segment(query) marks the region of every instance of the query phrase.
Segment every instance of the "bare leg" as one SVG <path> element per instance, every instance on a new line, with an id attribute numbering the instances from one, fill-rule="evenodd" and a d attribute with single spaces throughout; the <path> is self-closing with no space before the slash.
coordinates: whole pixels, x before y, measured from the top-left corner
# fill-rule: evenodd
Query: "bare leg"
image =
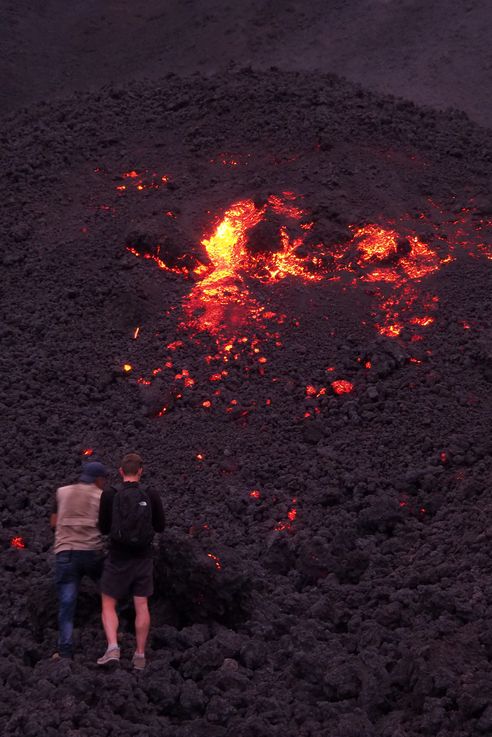
<path id="1" fill-rule="evenodd" d="M 134 603 L 136 615 L 135 620 L 136 642 L 136 653 L 142 656 L 145 652 L 145 648 L 150 626 L 150 615 L 148 607 L 148 601 L 147 597 L 140 597 L 134 596 Z"/>
<path id="2" fill-rule="evenodd" d="M 102 593 L 102 623 L 106 636 L 108 645 L 108 649 L 110 649 L 117 646 L 118 617 L 116 611 L 116 606 L 117 600 Z"/>

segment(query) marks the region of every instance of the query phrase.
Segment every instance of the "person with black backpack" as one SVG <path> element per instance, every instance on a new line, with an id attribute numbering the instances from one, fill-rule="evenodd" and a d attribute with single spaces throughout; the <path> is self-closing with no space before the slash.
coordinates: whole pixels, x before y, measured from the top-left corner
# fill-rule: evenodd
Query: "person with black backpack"
<path id="1" fill-rule="evenodd" d="M 132 595 L 135 608 L 136 649 L 133 658 L 133 667 L 138 670 L 146 668 L 145 647 L 150 627 L 150 617 L 147 598 L 153 594 L 153 540 L 155 532 L 162 532 L 165 524 L 164 512 L 160 495 L 153 490 L 142 487 L 139 482 L 143 471 L 143 459 L 136 453 L 128 453 L 122 460 L 119 471 L 123 482 L 120 486 L 105 490 L 101 495 L 98 525 L 102 534 L 108 534 L 110 538 L 108 555 L 105 561 L 101 584 L 102 608 L 102 621 L 107 640 L 107 649 L 103 656 L 96 661 L 100 665 L 117 662 L 121 658 L 117 639 L 118 621 L 116 606 L 119 600 Z"/>

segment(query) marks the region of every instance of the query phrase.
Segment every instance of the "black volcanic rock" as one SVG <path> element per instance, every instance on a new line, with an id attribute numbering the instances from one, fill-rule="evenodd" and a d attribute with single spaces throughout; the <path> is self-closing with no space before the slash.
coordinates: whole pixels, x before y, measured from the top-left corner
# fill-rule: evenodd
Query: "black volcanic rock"
<path id="1" fill-rule="evenodd" d="M 194 254 L 196 246 L 182 230 L 172 219 L 168 219 L 164 227 L 157 229 L 155 222 L 144 221 L 128 232 L 125 238 L 125 246 L 136 251 L 144 257 L 159 258 L 172 269 L 192 268 L 198 262 Z"/>
<path id="2" fill-rule="evenodd" d="M 381 97 L 331 76 L 249 69 L 225 75 L 167 77 L 160 84 L 138 81 L 12 113 L 2 121 L 5 198 L 0 199 L 2 250 L 0 407 L 2 419 L 1 503 L 0 732 L 11 737 L 206 736 L 339 737 L 475 737 L 490 730 L 491 672 L 488 492 L 492 475 L 490 433 L 490 259 L 468 242 L 486 209 L 491 146 L 488 133 L 452 111 L 441 113 L 389 97 Z M 78 477 L 81 452 L 90 449 L 115 470 L 123 453 L 137 448 L 145 459 L 145 483 L 162 493 L 168 526 L 157 548 L 148 668 L 140 675 L 131 670 L 133 611 L 130 601 L 120 607 L 122 659 L 119 672 L 99 672 L 94 663 L 104 649 L 97 590 L 84 581 L 77 608 L 74 663 L 50 661 L 56 643 L 57 615 L 48 520 L 56 488 Z M 314 222 L 296 258 L 325 258 L 314 273 L 262 281 L 245 272 L 226 285 L 238 299 L 226 314 L 219 288 L 205 307 L 196 296 L 203 287 L 203 271 L 188 279 L 159 268 L 152 256 L 191 270 L 207 260 L 205 244 L 231 204 L 250 197 L 263 207 L 270 194 L 298 193 L 303 225 Z M 406 325 L 399 337 L 382 337 L 379 294 L 394 298 L 393 284 L 364 280 L 355 244 L 340 256 L 355 228 L 370 223 L 402 229 L 396 258 L 384 266 L 403 268 L 413 227 L 448 262 L 415 282 L 392 307 Z M 296 239 L 302 227 L 275 215 L 246 235 L 258 255 L 278 254 L 278 228 L 287 225 Z M 172 174 L 173 188 L 116 190 L 115 183 L 132 170 Z M 460 227 L 463 246 L 452 240 L 453 224 L 478 192 L 477 211 Z M 335 394 L 332 380 L 351 381 L 349 393 Z M 407 322 L 430 312 L 436 320 L 428 326 Z M 476 240 L 485 248 L 490 236 L 483 222 Z"/>
<path id="3" fill-rule="evenodd" d="M 277 252 L 282 249 L 281 234 L 280 230 L 283 223 L 282 218 L 271 213 L 267 213 L 267 218 L 250 230 L 248 234 L 247 247 L 250 252 L 255 255 L 267 254 L 271 252 Z"/>

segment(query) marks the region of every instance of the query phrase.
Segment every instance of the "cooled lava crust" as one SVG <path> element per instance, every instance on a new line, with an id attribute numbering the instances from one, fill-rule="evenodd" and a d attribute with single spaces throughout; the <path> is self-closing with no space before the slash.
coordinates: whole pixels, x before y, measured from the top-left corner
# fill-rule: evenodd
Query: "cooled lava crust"
<path id="1" fill-rule="evenodd" d="M 171 75 L 156 86 L 143 82 L 35 107 L 12 116 L 3 127 L 2 268 L 1 476 L 2 567 L 0 732 L 11 737 L 205 736 L 359 737 L 474 736 L 492 731 L 490 522 L 492 382 L 490 136 L 457 111 L 437 112 L 394 98 L 376 96 L 334 77 L 245 70 L 233 76 L 181 80 Z M 122 667 L 104 674 L 94 664 L 104 647 L 97 594 L 88 584 L 82 590 L 77 616 L 77 654 L 73 665 L 48 660 L 56 645 L 56 609 L 48 517 L 56 487 L 76 478 L 84 452 L 116 467 L 121 454 L 131 448 L 144 454 L 146 482 L 160 490 L 169 522 L 158 552 L 149 668 L 139 676 L 130 671 L 131 611 L 122 610 Z M 221 261 L 212 241 L 232 206 L 245 201 L 256 224 L 245 228 L 239 267 Z M 371 225 L 394 235 L 371 251 L 358 231 Z M 287 243 L 301 272 L 268 269 Z M 417 242 L 426 267 L 408 276 Z M 274 197 L 303 211 L 289 216 Z"/>

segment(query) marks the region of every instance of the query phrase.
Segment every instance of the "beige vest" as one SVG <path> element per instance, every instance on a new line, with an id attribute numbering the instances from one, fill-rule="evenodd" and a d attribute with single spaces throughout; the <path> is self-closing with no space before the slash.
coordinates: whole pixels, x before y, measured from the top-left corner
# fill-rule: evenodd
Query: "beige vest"
<path id="1" fill-rule="evenodd" d="M 98 550 L 102 548 L 102 538 L 97 526 L 100 500 L 102 492 L 95 484 L 78 483 L 73 485 L 62 487 L 57 490 L 57 521 L 55 533 L 54 553 L 70 550 Z"/>

